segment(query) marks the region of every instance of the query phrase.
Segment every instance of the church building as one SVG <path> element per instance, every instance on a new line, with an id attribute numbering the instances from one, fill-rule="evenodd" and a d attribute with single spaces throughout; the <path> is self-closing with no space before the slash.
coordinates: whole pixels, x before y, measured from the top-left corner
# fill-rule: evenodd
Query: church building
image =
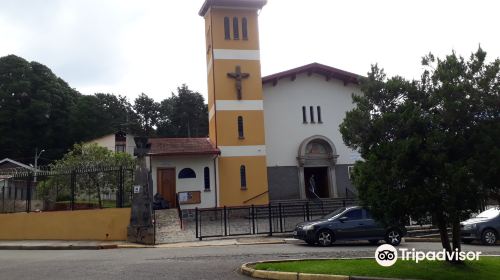
<path id="1" fill-rule="evenodd" d="M 150 167 L 153 179 L 153 188 L 174 206 L 176 193 L 182 209 L 264 204 L 279 200 L 344 197 L 356 193 L 350 182 L 350 169 L 360 157 L 358 153 L 345 146 L 338 128 L 346 113 L 353 108 L 352 94 L 361 94 L 358 75 L 320 64 L 314 63 L 264 77 L 261 76 L 258 25 L 258 12 L 266 4 L 266 0 L 206 0 L 198 13 L 205 19 L 207 80 L 208 86 L 209 138 L 151 138 Z"/>

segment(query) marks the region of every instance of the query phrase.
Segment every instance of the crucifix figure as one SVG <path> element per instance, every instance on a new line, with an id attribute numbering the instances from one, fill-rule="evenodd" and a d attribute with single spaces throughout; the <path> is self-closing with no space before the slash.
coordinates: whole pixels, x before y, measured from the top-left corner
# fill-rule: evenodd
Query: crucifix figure
<path id="1" fill-rule="evenodd" d="M 227 76 L 236 80 L 236 84 L 237 96 L 238 100 L 241 100 L 242 98 L 242 79 L 248 78 L 251 75 L 248 73 L 243 73 L 241 72 L 241 68 L 238 64 L 236 67 L 236 71 L 233 73 L 227 73 Z"/>

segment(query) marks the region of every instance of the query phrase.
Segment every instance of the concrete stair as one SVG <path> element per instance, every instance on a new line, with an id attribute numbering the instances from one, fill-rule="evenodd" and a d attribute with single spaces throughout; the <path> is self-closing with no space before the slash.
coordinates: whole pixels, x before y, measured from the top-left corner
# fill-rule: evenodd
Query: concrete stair
<path id="1" fill-rule="evenodd" d="M 196 240 L 195 235 L 192 231 L 186 228 L 181 228 L 181 221 L 180 221 L 177 209 L 166 209 L 162 210 L 155 210 L 155 238 L 156 244 L 171 243 L 191 241 Z"/>

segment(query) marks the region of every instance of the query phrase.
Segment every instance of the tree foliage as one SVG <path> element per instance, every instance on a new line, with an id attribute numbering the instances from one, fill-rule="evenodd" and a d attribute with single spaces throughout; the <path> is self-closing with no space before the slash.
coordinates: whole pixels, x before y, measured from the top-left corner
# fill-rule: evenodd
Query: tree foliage
<path id="1" fill-rule="evenodd" d="M 139 119 L 139 123 L 142 133 L 148 136 L 154 135 L 154 131 L 158 121 L 159 115 L 159 103 L 155 102 L 153 98 L 148 97 L 145 93 L 142 93 L 135 99 L 133 107 Z"/>
<path id="2" fill-rule="evenodd" d="M 204 103 L 204 99 L 202 95 L 189 89 L 187 85 L 183 84 L 182 86 L 177 88 L 177 95 L 172 94 L 172 96 L 162 101 L 160 107 L 160 113 L 161 117 L 158 126 L 158 136 L 177 137 L 206 137 L 208 134 L 208 106 Z"/>
<path id="3" fill-rule="evenodd" d="M 416 219 L 423 219 L 431 215 L 439 228 L 443 247 L 448 250 L 460 249 L 460 221 L 472 211 L 477 211 L 485 201 L 499 190 L 500 163 L 500 59 L 489 63 L 485 62 L 486 53 L 480 48 L 467 61 L 453 53 L 442 59 L 437 59 L 431 54 L 424 57 L 422 63 L 425 69 L 420 80 L 409 81 L 399 76 L 388 78 L 375 64 L 362 83 L 362 95 L 353 97 L 356 108 L 348 112 L 340 128 L 345 144 L 359 151 L 364 160 L 356 163 L 354 170 L 354 183 L 358 189 L 362 203 L 371 208 L 376 216 L 387 222 L 401 222 L 409 216 Z M 452 248 L 445 228 L 452 225 Z"/>
<path id="4" fill-rule="evenodd" d="M 40 63 L 27 61 L 14 55 L 0 57 L 0 153 L 1 157 L 21 158 L 32 157 L 37 146 L 46 150 L 45 157 L 56 157 L 62 155 L 75 141 L 69 133 L 72 125 L 68 117 L 79 96 L 78 92 L 68 86 L 66 82 L 54 75 L 50 69 Z"/>
<path id="5" fill-rule="evenodd" d="M 76 198 L 82 200 L 85 198 L 91 200 L 97 200 L 100 209 L 102 207 L 102 195 L 107 194 L 116 193 L 118 185 L 117 185 L 119 173 L 115 171 L 119 168 L 125 169 L 130 168 L 134 165 L 135 161 L 131 155 L 121 152 L 113 152 L 104 147 L 98 146 L 96 143 L 88 144 L 75 144 L 69 152 L 65 154 L 63 158 L 54 162 L 51 167 L 54 172 L 60 174 L 70 174 L 74 173 L 78 178 L 75 193 Z M 50 192 L 60 185 L 70 186 L 70 176 L 54 176 L 45 182 L 41 182 L 41 193 L 46 195 L 46 197 L 50 197 Z M 67 187 L 63 188 L 68 196 L 69 188 Z"/>
<path id="6" fill-rule="evenodd" d="M 134 134 L 141 133 L 141 129 L 138 116 L 133 110 L 132 106 L 128 100 L 124 97 L 106 93 L 97 93 L 93 95 L 80 95 L 77 100 L 75 105 L 69 116 L 72 124 L 72 137 L 78 141 L 85 141 L 97 138 L 107 134 L 115 133 L 118 131 L 126 131 Z"/>

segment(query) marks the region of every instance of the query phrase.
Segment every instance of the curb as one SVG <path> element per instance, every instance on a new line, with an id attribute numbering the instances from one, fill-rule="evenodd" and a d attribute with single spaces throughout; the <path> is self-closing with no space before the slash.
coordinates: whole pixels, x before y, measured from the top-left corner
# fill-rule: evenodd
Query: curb
<path id="1" fill-rule="evenodd" d="M 71 245 L 57 246 L 37 245 L 33 246 L 19 245 L 4 245 L 0 246 L 0 250 L 95 250 L 110 249 L 114 249 L 119 248 L 119 246 L 114 244 L 106 244 L 104 245 Z"/>
<path id="2" fill-rule="evenodd" d="M 272 260 L 248 263 L 243 264 L 240 268 L 240 272 L 244 275 L 254 278 L 264 279 L 281 280 L 410 280 L 412 279 L 390 278 L 381 277 L 359 276 L 337 275 L 315 274 L 295 272 L 286 272 L 272 271 L 258 270 L 254 268 L 256 264 L 263 263 L 281 262 L 285 262 L 300 261 L 305 259 L 291 259 L 287 260 Z M 319 258 L 317 259 L 306 259 L 309 260 L 333 260 L 330 258 Z M 354 259 L 364 259 L 362 258 L 351 258 Z"/>
<path id="3" fill-rule="evenodd" d="M 151 245 L 138 244 L 134 243 L 112 244 L 98 244 L 94 245 L 76 244 L 44 245 L 42 244 L 38 245 L 12 244 L 13 245 L 4 244 L 0 245 L 0 250 L 91 250 L 114 249 L 134 249 L 157 248 L 192 248 L 199 247 L 222 246 L 229 246 L 233 245 L 242 246 L 254 245 L 277 244 L 284 244 L 285 240 L 259 241 L 254 242 L 248 241 L 240 242 L 236 240 L 226 240 L 223 242 L 215 242 L 211 241 L 203 242 L 188 242 L 170 243 Z"/>
<path id="4" fill-rule="evenodd" d="M 403 241 L 408 242 L 441 242 L 440 238 L 423 238 L 411 237 L 407 237 L 403 239 L 405 240 Z"/>

